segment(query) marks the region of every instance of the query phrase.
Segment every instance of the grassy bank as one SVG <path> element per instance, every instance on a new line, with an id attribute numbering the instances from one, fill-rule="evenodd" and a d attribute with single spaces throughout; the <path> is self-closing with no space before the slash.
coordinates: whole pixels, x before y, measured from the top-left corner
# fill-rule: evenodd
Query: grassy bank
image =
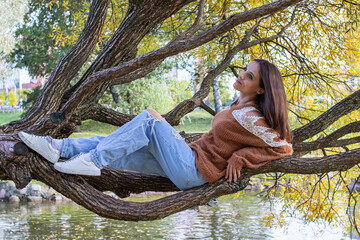
<path id="1" fill-rule="evenodd" d="M 211 126 L 211 121 L 214 117 L 212 115 L 205 111 L 193 111 L 185 116 L 182 120 L 180 125 L 173 127 L 178 131 L 184 131 L 187 133 L 191 133 L 198 132 L 196 133 L 202 132 L 206 132 L 210 130 Z"/>
<path id="2" fill-rule="evenodd" d="M 0 112 L 0 125 L 3 125 L 8 123 L 12 121 L 19 120 L 21 117 L 22 112 Z"/>
<path id="3" fill-rule="evenodd" d="M 184 117 L 179 125 L 174 127 L 178 131 L 185 131 L 186 133 L 201 132 L 206 132 L 210 130 L 211 125 L 211 121 L 213 116 L 208 113 L 204 111 L 195 111 L 190 113 Z M 83 122 L 81 126 L 80 125 L 81 132 L 73 133 L 69 138 L 88 138 L 94 136 L 106 136 L 117 129 L 119 127 L 108 124 L 98 122 L 91 120 L 87 120 Z"/>
<path id="4" fill-rule="evenodd" d="M 185 116 L 181 121 L 180 125 L 173 127 L 178 131 L 184 131 L 187 133 L 202 132 L 206 132 L 210 130 L 211 122 L 213 116 L 208 113 L 204 111 L 194 111 Z M 86 138 L 94 136 L 105 136 L 116 130 L 119 127 L 108 124 L 98 122 L 91 120 L 87 120 L 83 122 L 80 127 L 81 131 L 82 132 L 74 133 L 69 137 L 74 138 Z M 0 113 L 0 125 L 3 125 L 12 121 L 21 119 L 21 114 L 19 111 L 14 113 Z"/>

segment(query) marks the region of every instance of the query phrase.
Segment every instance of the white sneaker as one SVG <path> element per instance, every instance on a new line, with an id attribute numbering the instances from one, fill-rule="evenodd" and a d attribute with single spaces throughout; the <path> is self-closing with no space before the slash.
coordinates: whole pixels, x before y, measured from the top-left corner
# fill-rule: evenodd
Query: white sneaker
<path id="1" fill-rule="evenodd" d="M 32 135 L 21 131 L 21 132 L 18 133 L 18 135 L 21 139 L 27 146 L 35 151 L 45 158 L 47 160 L 53 163 L 56 163 L 60 157 L 60 151 L 55 149 L 51 146 L 51 137 L 47 136 L 42 136 Z"/>
<path id="2" fill-rule="evenodd" d="M 100 176 L 101 174 L 101 170 L 92 162 L 86 161 L 83 156 L 83 154 L 79 154 L 64 162 L 58 162 L 54 164 L 55 169 L 61 172 L 71 174 L 75 174 L 93 176 Z"/>

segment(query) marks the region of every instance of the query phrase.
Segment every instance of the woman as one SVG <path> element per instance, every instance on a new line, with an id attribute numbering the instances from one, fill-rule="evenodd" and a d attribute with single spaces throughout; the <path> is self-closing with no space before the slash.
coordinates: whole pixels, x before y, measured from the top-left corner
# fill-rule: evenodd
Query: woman
<path id="1" fill-rule="evenodd" d="M 280 73 L 276 66 L 265 60 L 255 58 L 239 76 L 233 85 L 240 93 L 239 98 L 232 104 L 230 108 L 217 114 L 212 121 L 212 129 L 198 140 L 190 144 L 186 144 L 183 138 L 153 109 L 145 110 L 133 119 L 106 137 L 93 137 L 89 139 L 53 139 L 49 136 L 43 137 L 20 132 L 19 135 L 23 142 L 51 162 L 55 163 L 54 168 L 65 173 L 98 176 L 104 166 L 155 174 L 169 178 L 179 189 L 184 190 L 209 182 L 213 182 L 225 176 L 230 182 L 238 180 L 242 167 L 257 168 L 272 160 L 293 154 L 290 142 L 292 137 L 288 123 L 286 95 Z M 64 162 L 57 162 L 60 157 L 72 159 Z"/>

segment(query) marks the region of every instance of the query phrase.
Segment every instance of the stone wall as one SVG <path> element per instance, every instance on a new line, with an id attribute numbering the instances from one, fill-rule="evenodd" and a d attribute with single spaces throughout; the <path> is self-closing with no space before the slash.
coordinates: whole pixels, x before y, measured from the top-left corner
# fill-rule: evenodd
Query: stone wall
<path id="1" fill-rule="evenodd" d="M 21 189 L 17 189 L 12 181 L 0 181 L 0 201 L 8 201 L 14 203 L 22 201 L 33 202 L 41 202 L 44 200 L 61 201 L 66 200 L 70 200 L 58 193 L 50 187 L 37 184 L 28 184 L 26 188 Z"/>

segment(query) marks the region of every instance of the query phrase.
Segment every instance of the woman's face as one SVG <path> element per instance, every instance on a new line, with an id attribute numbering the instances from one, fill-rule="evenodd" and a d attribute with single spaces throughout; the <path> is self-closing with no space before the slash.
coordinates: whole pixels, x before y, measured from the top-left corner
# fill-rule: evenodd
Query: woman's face
<path id="1" fill-rule="evenodd" d="M 248 95 L 250 96 L 264 93 L 264 89 L 260 88 L 260 67 L 258 63 L 254 61 L 251 61 L 244 70 L 245 71 L 241 72 L 233 85 L 234 89 L 239 90 L 244 97 L 244 95 Z"/>

